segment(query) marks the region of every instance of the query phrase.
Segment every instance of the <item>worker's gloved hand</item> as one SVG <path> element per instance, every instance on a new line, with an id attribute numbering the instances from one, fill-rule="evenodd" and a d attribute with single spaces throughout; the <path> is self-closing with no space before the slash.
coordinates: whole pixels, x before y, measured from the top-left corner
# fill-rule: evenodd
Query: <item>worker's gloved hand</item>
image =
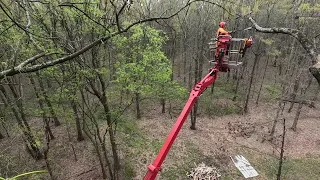
<path id="1" fill-rule="evenodd" d="M 232 31 L 228 31 L 229 34 L 235 33 Z"/>

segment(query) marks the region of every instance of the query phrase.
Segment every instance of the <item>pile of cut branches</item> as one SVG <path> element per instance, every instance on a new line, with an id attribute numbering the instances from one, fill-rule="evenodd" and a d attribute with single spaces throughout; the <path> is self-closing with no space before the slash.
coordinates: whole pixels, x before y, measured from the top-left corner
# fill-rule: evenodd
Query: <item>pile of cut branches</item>
<path id="1" fill-rule="evenodd" d="M 218 169 L 215 167 L 206 166 L 204 163 L 201 163 L 198 165 L 195 164 L 196 167 L 194 168 L 189 172 L 187 174 L 188 177 L 193 179 L 194 180 L 219 180 L 219 177 L 221 177 L 221 175 Z"/>

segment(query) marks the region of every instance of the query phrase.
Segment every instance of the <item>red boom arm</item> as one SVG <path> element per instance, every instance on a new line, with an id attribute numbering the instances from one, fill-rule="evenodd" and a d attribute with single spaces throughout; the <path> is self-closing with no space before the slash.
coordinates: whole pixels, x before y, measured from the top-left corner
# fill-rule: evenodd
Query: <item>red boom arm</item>
<path id="1" fill-rule="evenodd" d="M 220 65 L 216 64 L 215 68 L 211 69 L 209 73 L 199 82 L 194 87 L 191 92 L 188 100 L 177 120 L 172 129 L 169 135 L 163 145 L 159 153 L 153 163 L 148 166 L 148 171 L 144 178 L 144 180 L 154 180 L 161 169 L 161 166 L 169 151 L 178 134 L 181 129 L 182 126 L 191 110 L 191 109 L 199 96 L 205 91 L 207 87 L 214 83 L 217 77 L 217 75 L 219 71 L 219 66 Z"/>

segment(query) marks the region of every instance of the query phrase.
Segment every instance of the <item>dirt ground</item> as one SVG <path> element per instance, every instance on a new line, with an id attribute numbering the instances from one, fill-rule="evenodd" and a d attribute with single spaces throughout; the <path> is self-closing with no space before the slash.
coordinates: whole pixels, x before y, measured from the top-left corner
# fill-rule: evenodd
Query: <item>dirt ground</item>
<path id="1" fill-rule="evenodd" d="M 209 118 L 200 116 L 197 120 L 197 130 L 193 131 L 189 129 L 190 121 L 189 119 L 186 121 L 163 166 L 170 166 L 180 159 L 172 159 L 180 156 L 178 155 L 185 152 L 183 150 L 185 141 L 191 141 L 199 147 L 200 147 L 204 155 L 214 157 L 218 151 L 226 155 L 225 159 L 230 166 L 231 162 L 227 157 L 235 155 L 240 152 L 237 151 L 238 147 L 250 149 L 262 154 L 268 154 L 271 156 L 278 156 L 281 143 L 281 139 L 283 126 L 283 121 L 279 121 L 276 131 L 276 138 L 270 141 L 266 139 L 276 113 L 277 105 L 266 104 L 265 105 L 255 106 L 252 105 L 248 114 L 244 115 L 228 115 L 220 117 Z M 295 110 L 290 114 L 286 113 L 282 116 L 286 119 L 285 156 L 294 158 L 314 156 L 320 155 L 320 135 L 319 131 L 320 125 L 320 107 L 314 108 L 303 107 L 303 111 L 300 116 L 296 133 L 290 129 L 295 115 Z M 159 139 L 165 139 L 176 119 L 171 119 L 167 114 L 159 115 L 159 110 L 149 110 L 149 116 L 142 119 L 138 124 L 149 136 Z M 143 170 L 135 179 L 142 179 L 145 172 Z M 156 157 L 150 157 L 150 163 Z"/>

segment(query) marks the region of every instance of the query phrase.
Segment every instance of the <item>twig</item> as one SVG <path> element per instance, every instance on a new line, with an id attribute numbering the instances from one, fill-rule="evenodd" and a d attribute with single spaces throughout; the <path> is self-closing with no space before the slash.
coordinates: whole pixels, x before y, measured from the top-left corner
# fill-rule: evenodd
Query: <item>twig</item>
<path id="1" fill-rule="evenodd" d="M 76 6 L 75 7 L 74 3 L 64 3 L 57 5 L 62 7 L 66 6 L 64 7 L 70 7 L 74 8 L 79 11 L 89 19 L 106 30 L 110 33 L 109 29 L 107 28 L 102 24 L 92 18 L 85 12 Z"/>
<path id="2" fill-rule="evenodd" d="M 147 22 L 159 20 L 164 20 L 169 19 L 175 16 L 181 12 L 183 10 L 188 7 L 193 3 L 201 1 L 216 5 L 221 8 L 225 10 L 227 10 L 225 8 L 218 4 L 208 1 L 199 0 L 195 0 L 190 2 L 189 2 L 172 15 L 165 17 L 160 17 L 148 18 L 141 20 L 135 22 L 131 24 L 124 29 L 113 33 L 111 33 L 107 36 L 100 38 L 84 47 L 81 49 L 73 53 L 63 57 L 50 61 L 49 61 L 31 66 L 18 69 L 16 68 L 8 69 L 0 72 L 0 79 L 2 79 L 7 76 L 12 76 L 16 74 L 23 73 L 28 73 L 33 72 L 50 67 L 55 65 L 60 64 L 73 59 L 73 58 L 77 57 L 92 48 L 98 45 L 107 41 L 113 37 L 126 32 L 135 25 Z M 0 8 L 4 11 L 9 18 L 22 29 L 26 32 L 26 29 L 21 26 L 21 25 L 17 23 L 8 15 L 0 3 Z"/>

